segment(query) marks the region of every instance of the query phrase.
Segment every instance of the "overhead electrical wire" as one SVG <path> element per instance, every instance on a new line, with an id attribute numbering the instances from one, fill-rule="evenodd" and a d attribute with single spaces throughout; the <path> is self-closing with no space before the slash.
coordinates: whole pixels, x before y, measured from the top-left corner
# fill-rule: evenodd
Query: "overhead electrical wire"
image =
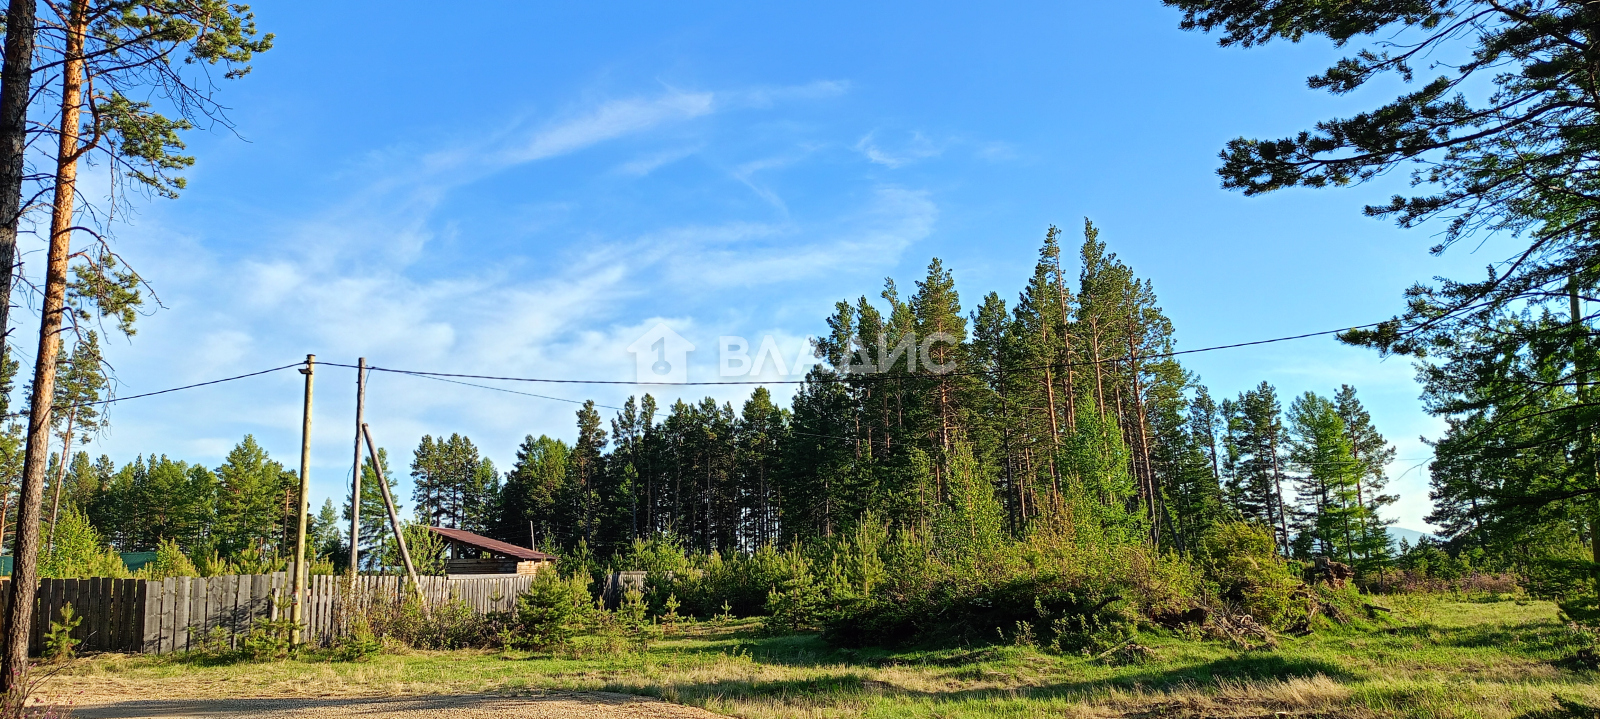
<path id="1" fill-rule="evenodd" d="M 801 384 L 811 380 L 684 382 L 675 383 L 614 380 L 587 380 L 515 377 L 434 372 L 367 366 L 368 370 L 416 376 L 470 386 L 564 402 L 582 403 L 578 401 L 459 381 L 470 379 L 560 384 L 682 386 Z M 1016 372 L 1034 369 L 1059 368 L 1159 358 L 1266 344 L 1328 335 L 1383 324 L 1376 322 L 1351 327 L 1275 338 L 1192 349 L 1083 362 L 1070 362 L 1023 367 L 951 372 L 935 376 L 986 375 L 1006 371 Z M 128 396 L 74 404 L 63 408 L 107 405 L 229 382 L 304 366 L 307 362 L 299 361 L 290 364 L 243 374 Z M 819 380 L 829 382 L 869 380 L 904 379 L 898 376 L 845 375 Z M 316 361 L 312 364 L 355 369 L 356 365 L 331 362 Z M 29 412 L 0 415 L 4 419 L 27 417 Z"/>
<path id="2" fill-rule="evenodd" d="M 392 368 L 369 365 L 368 370 L 373 371 L 441 378 L 468 379 L 556 384 L 612 385 L 631 386 L 735 386 L 803 384 L 814 380 L 747 380 L 725 381 L 669 382 L 538 378 L 435 372 Z M 1329 335 L 1381 325 L 1383 321 L 1349 327 L 1275 338 L 1192 349 L 1103 359 L 1091 361 L 1055 363 L 1020 367 L 954 371 L 932 375 L 942 377 L 972 375 L 989 375 L 1004 372 L 1016 372 L 1045 369 L 1053 369 L 1172 357 L 1181 355 L 1260 345 Z M 845 373 L 835 377 L 821 378 L 814 381 L 829 382 L 845 382 L 903 380 L 906 376 L 888 375 L 870 375 Z M 355 365 L 325 362 L 317 362 L 326 365 L 355 369 Z"/>
<path id="3" fill-rule="evenodd" d="M 172 388 L 144 393 L 123 397 L 118 397 L 102 400 L 78 403 L 61 407 L 61 409 L 104 405 L 149 397 L 212 385 L 248 378 L 297 367 L 302 367 L 306 363 L 302 361 L 291 364 L 264 370 Z M 29 416 L 28 412 L 0 415 L 0 418 L 9 419 Z"/>

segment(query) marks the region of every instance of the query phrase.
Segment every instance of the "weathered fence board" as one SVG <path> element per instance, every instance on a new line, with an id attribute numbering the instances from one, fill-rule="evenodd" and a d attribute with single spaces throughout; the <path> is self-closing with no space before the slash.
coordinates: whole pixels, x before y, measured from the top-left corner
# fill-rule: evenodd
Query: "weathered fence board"
<path id="1" fill-rule="evenodd" d="M 213 637 L 237 647 L 256 621 L 289 617 L 291 585 L 285 572 L 269 574 L 150 580 L 97 578 L 41 580 L 33 598 L 35 610 L 30 629 L 30 652 L 42 652 L 52 622 L 59 621 L 63 607 L 70 605 L 82 622 L 72 633 L 82 651 L 162 653 L 194 650 Z M 403 577 L 362 575 L 353 580 L 342 576 L 317 575 L 309 578 L 303 620 L 305 641 L 326 646 L 345 631 L 350 617 L 374 604 L 412 601 L 418 591 L 430 606 L 458 600 L 479 613 L 514 611 L 517 598 L 531 586 L 534 575 L 519 575 L 454 579 L 432 576 L 419 577 L 416 590 Z M 10 579 L 0 579 L 0 614 L 8 609 Z"/>

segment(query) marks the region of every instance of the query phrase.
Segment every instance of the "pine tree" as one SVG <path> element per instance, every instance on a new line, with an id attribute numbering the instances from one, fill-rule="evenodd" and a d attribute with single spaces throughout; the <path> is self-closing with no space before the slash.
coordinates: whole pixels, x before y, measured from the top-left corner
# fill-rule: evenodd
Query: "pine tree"
<path id="1" fill-rule="evenodd" d="M 609 510 L 605 523 L 607 527 L 602 533 L 606 544 L 620 547 L 647 534 L 642 526 L 649 514 L 644 507 L 646 501 L 644 471 L 640 466 L 647 463 L 645 441 L 654 419 L 639 413 L 637 398 L 630 396 L 611 423 L 614 450 L 607 464 L 602 501 Z"/>
<path id="2" fill-rule="evenodd" d="M 311 523 L 308 541 L 310 554 L 315 557 L 328 559 L 336 565 L 348 563 L 348 549 L 340 528 L 347 526 L 347 522 L 341 524 L 338 512 L 329 497 Z"/>
<path id="3" fill-rule="evenodd" d="M 1364 507 L 1362 534 L 1357 550 L 1368 564 L 1385 566 L 1392 554 L 1387 527 L 1394 522 L 1382 518 L 1382 509 L 1398 501 L 1398 496 L 1384 494 L 1388 481 L 1385 468 L 1395 458 L 1396 450 L 1373 425 L 1370 414 L 1356 396 L 1355 387 L 1342 384 L 1333 399 L 1338 414 L 1343 421 L 1352 446 L 1352 452 L 1359 465 L 1355 488 L 1358 502 Z"/>
<path id="4" fill-rule="evenodd" d="M 411 466 L 411 475 L 413 482 L 413 498 L 417 516 L 427 523 L 439 525 L 448 514 L 449 479 L 443 459 L 444 448 L 436 443 L 431 435 L 423 435 L 413 455 Z"/>
<path id="5" fill-rule="evenodd" d="M 563 534 L 559 531 L 558 502 L 568 471 L 569 448 L 563 441 L 542 435 L 536 439 L 529 434 L 518 449 L 514 467 L 506 474 L 502 497 L 502 537 L 523 537 L 522 532 L 528 532 L 528 546 L 553 549 L 550 543 Z"/>
<path id="6" fill-rule="evenodd" d="M 20 418 L 12 419 L 0 419 L 4 424 L 0 426 L 0 554 L 8 551 L 12 544 L 6 540 L 8 530 L 15 527 L 14 519 L 17 505 L 17 490 L 20 485 L 23 467 L 25 430 Z M 12 355 L 7 344 L 0 342 L 0 415 L 10 415 L 12 407 L 11 398 L 20 364 Z"/>
<path id="7" fill-rule="evenodd" d="M 358 557 L 368 570 L 380 569 L 381 553 L 385 540 L 392 532 L 386 506 L 375 466 L 370 455 L 363 458 L 362 469 L 359 539 L 361 550 Z M 397 482 L 392 464 L 384 447 L 378 447 L 378 462 L 384 469 L 384 480 L 388 485 L 397 516 L 403 516 L 404 505 L 398 501 Z M 350 495 L 346 494 L 341 515 L 342 526 L 348 528 L 350 520 Z"/>
<path id="8" fill-rule="evenodd" d="M 952 443 L 947 486 L 949 497 L 941 505 L 934 521 L 934 527 L 939 544 L 969 558 L 983 558 L 1006 538 L 1004 513 L 994 494 L 994 482 L 986 470 L 973 456 L 970 448 L 964 440 L 958 437 Z"/>
<path id="9" fill-rule="evenodd" d="M 741 545 L 748 550 L 776 544 L 777 540 L 782 501 L 780 477 L 783 471 L 781 451 L 788 438 L 788 414 L 772 402 L 770 392 L 764 387 L 758 387 L 743 406 L 737 427 L 740 509 L 747 519 L 741 531 Z"/>
<path id="10" fill-rule="evenodd" d="M 1258 522 L 1273 529 L 1283 553 L 1289 555 L 1289 535 L 1282 491 L 1282 467 L 1286 438 L 1276 391 L 1270 384 L 1263 382 L 1257 388 L 1240 394 L 1237 400 L 1226 405 L 1228 411 L 1226 445 L 1228 452 L 1228 481 L 1225 491 L 1232 510 L 1243 519 Z"/>
<path id="11" fill-rule="evenodd" d="M 911 298 L 910 305 L 916 319 L 916 331 L 923 350 L 923 358 L 930 366 L 921 368 L 924 375 L 932 374 L 931 380 L 924 380 L 923 412 L 926 417 L 928 445 L 932 455 L 940 459 L 935 465 L 937 487 L 936 502 L 944 499 L 943 479 L 946 469 L 944 458 L 950 450 L 960 423 L 961 407 L 959 400 L 969 375 L 957 375 L 953 373 L 963 363 L 963 344 L 967 339 L 966 317 L 962 313 L 959 297 L 955 289 L 953 276 L 936 257 L 929 263 L 926 277 L 917 283 L 918 292 Z"/>
<path id="12" fill-rule="evenodd" d="M 1172 519 L 1169 527 L 1175 546 L 1181 550 L 1187 550 L 1197 546 L 1210 526 L 1221 519 L 1222 499 L 1220 480 L 1219 430 L 1221 419 L 1218 408 L 1203 385 L 1195 385 L 1193 399 L 1184 404 L 1184 413 L 1159 414 L 1155 435 L 1157 463 L 1166 479 L 1163 488 Z"/>
<path id="13" fill-rule="evenodd" d="M 598 480 L 604 469 L 604 451 L 607 444 L 607 433 L 602 427 L 602 420 L 591 399 L 577 412 L 578 436 L 568 456 L 567 470 L 559 500 L 562 519 L 559 529 L 563 530 L 562 543 L 563 547 L 573 547 L 581 540 L 590 545 L 594 542 L 598 510 Z"/>
<path id="14" fill-rule="evenodd" d="M 1026 517 L 1026 498 L 1033 489 L 1018 466 L 1016 452 L 1025 434 L 1013 419 L 1014 404 L 1013 386 L 1017 381 L 1017 372 L 1013 369 L 1016 340 L 1012 330 L 1014 326 L 1004 300 L 992 291 L 971 315 L 972 337 L 969 354 L 972 369 L 982 371 L 983 387 L 972 396 L 973 411 L 969 417 L 969 431 L 975 451 L 984 452 L 983 463 L 996 468 L 995 481 L 1006 512 L 1008 527 L 1013 534 L 1020 534 Z"/>
<path id="15" fill-rule="evenodd" d="M 221 64 L 229 69 L 222 77 L 242 77 L 253 54 L 270 48 L 271 35 L 259 38 L 247 6 L 211 0 L 182 3 L 146 3 L 135 6 L 109 0 L 72 0 L 50 7 L 59 12 L 60 46 L 47 48 L 56 51 L 59 106 L 50 219 L 31 407 L 23 476 L 5 656 L 0 664 L 0 690 L 27 679 L 26 630 L 32 620 L 32 603 L 18 598 L 32 595 L 37 581 L 38 530 L 49 450 L 60 334 L 69 317 L 79 321 L 93 314 L 111 317 L 129 335 L 139 300 L 137 274 L 118 270 L 114 253 L 104 244 L 109 232 L 87 233 L 93 244 L 75 253 L 72 246 L 84 215 L 75 203 L 82 193 L 77 183 L 79 163 L 97 153 L 121 176 L 111 186 L 114 197 L 130 185 L 172 198 L 185 183 L 171 173 L 190 164 L 192 159 L 176 153 L 183 148 L 177 133 L 192 126 L 184 117 L 207 116 L 220 119 L 222 107 L 214 100 L 211 67 Z M 151 102 L 134 98 L 165 98 L 180 118 L 173 120 L 152 109 Z"/>
<path id="16" fill-rule="evenodd" d="M 786 544 L 802 539 L 831 536 L 842 528 L 850 516 L 851 498 L 856 494 L 849 485 L 855 484 L 855 444 L 847 429 L 852 426 L 853 402 L 845 385 L 832 381 L 836 374 L 819 366 L 811 369 L 792 402 L 793 413 L 789 442 L 783 452 L 780 494 L 780 542 Z"/>
<path id="17" fill-rule="evenodd" d="M 498 501 L 499 479 L 492 463 L 486 466 L 476 446 L 465 436 L 453 434 L 448 438 L 435 439 L 428 434 L 423 437 L 414 453 L 411 467 L 414 484 L 413 496 L 419 519 L 432 525 L 486 532 L 497 513 L 494 507 Z"/>
<path id="18" fill-rule="evenodd" d="M 292 506 L 288 499 L 297 486 L 294 473 L 270 457 L 251 435 L 247 435 L 227 455 L 223 464 L 214 471 L 218 479 L 216 536 L 218 550 L 226 557 L 248 550 L 258 552 L 265 557 L 284 550 L 283 537 L 292 513 Z"/>
<path id="19" fill-rule="evenodd" d="M 103 426 L 102 408 L 98 403 L 109 384 L 105 363 L 100 351 L 97 333 L 90 329 L 75 345 L 70 357 L 62 357 L 58 363 L 53 416 L 57 419 L 57 436 L 63 445 L 59 457 L 70 457 L 75 436 L 82 445 L 88 443 L 93 434 Z M 53 474 L 53 488 L 49 523 L 53 526 L 57 520 L 64 486 L 66 482 L 69 462 L 58 462 L 57 472 Z"/>
<path id="20" fill-rule="evenodd" d="M 1300 509 L 1297 527 L 1303 540 L 1314 540 L 1317 554 L 1355 564 L 1365 540 L 1366 508 L 1361 501 L 1357 489 L 1363 467 L 1355 455 L 1347 428 L 1334 403 L 1308 391 L 1292 403 L 1288 414 L 1289 432 L 1292 437 L 1288 453 L 1288 461 L 1300 474 L 1295 481 Z"/>

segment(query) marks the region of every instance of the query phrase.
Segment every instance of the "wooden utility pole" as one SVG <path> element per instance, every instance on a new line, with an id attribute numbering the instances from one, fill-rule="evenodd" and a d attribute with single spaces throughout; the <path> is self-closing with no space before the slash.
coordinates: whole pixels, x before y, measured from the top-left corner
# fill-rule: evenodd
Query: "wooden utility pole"
<path id="1" fill-rule="evenodd" d="M 362 447 L 364 420 L 364 402 L 366 371 L 366 361 L 363 357 L 358 359 L 356 418 L 356 428 L 355 437 L 350 530 L 349 571 L 352 577 L 359 573 L 360 514 L 362 493 Z"/>
<path id="2" fill-rule="evenodd" d="M 409 580 L 422 602 L 422 611 L 427 612 L 426 599 L 422 592 L 413 561 L 409 553 L 381 461 L 369 427 L 364 423 L 361 428 L 368 449 L 369 455 L 372 459 L 390 523 Z"/>
<path id="3" fill-rule="evenodd" d="M 309 445 L 312 416 L 312 398 L 315 358 L 315 354 L 308 354 L 305 367 L 299 370 L 305 376 L 302 435 L 297 510 L 298 516 L 294 554 L 293 599 L 291 618 L 295 625 L 292 637 L 293 644 L 301 644 L 303 615 L 308 572 L 306 564 L 306 548 L 309 502 Z"/>

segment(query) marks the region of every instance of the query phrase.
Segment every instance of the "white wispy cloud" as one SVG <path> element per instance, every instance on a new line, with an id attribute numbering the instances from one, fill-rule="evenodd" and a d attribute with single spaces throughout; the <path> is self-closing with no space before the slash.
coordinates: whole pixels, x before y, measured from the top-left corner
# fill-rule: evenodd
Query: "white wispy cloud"
<path id="1" fill-rule="evenodd" d="M 439 220 L 457 190 L 516 166 L 540 162 L 620 140 L 678 131 L 675 126 L 723 113 L 838 96 L 849 88 L 846 83 L 824 82 L 796 86 L 724 91 L 677 91 L 601 101 L 542 122 L 486 129 L 479 136 L 423 154 L 382 153 L 326 204 L 298 216 L 286 213 L 262 252 L 236 257 L 173 228 L 146 223 L 128 249 L 162 271 L 154 274 L 172 308 L 145 321 L 125 374 L 139 391 L 284 363 L 314 349 L 324 361 L 349 362 L 361 355 L 383 366 L 507 376 L 629 378 L 634 368 L 626 345 L 660 319 L 713 347 L 717 334 L 741 333 L 773 321 L 748 309 L 805 300 L 814 286 L 846 276 L 876 280 L 910 247 L 930 235 L 940 213 L 928 192 L 894 186 L 870 187 L 832 211 L 766 221 L 711 216 L 704 223 L 674 214 L 624 233 L 602 225 L 525 256 L 484 257 L 448 270 L 436 267 L 435 240 L 456 231 Z M 122 460 L 151 449 L 216 459 L 246 432 L 255 432 L 283 460 L 298 442 L 299 376 L 285 372 L 145 404 L 119 406 L 112 433 L 94 447 Z M 421 434 L 462 430 L 502 462 L 527 431 L 562 432 L 572 424 L 572 404 L 392 374 L 378 374 L 369 393 L 368 417 L 403 477 L 405 452 Z M 351 372 L 330 367 L 319 370 L 313 477 L 318 496 L 336 495 L 350 450 Z M 718 144 L 715 132 L 687 144 L 675 133 L 672 148 L 594 172 L 623 183 Z M 813 156 L 809 145 L 798 141 L 787 147 L 767 146 L 731 171 L 756 189 L 761 174 L 783 172 Z M 508 385 L 512 390 L 617 405 L 638 387 Z M 803 332 L 773 329 L 789 362 L 804 343 Z M 714 351 L 695 358 L 697 372 L 716 373 Z M 749 388 L 718 388 L 717 399 L 737 402 Z M 678 394 L 653 390 L 667 404 Z"/>
<path id="2" fill-rule="evenodd" d="M 765 108 L 782 102 L 816 100 L 824 99 L 840 96 L 849 92 L 851 85 L 848 81 L 836 80 L 820 80 L 800 85 L 776 86 L 749 88 L 728 93 L 728 99 L 733 103 L 752 107 Z"/>
<path id="3" fill-rule="evenodd" d="M 876 132 L 871 132 L 861 138 L 854 147 L 871 162 L 895 169 L 925 159 L 936 157 L 943 153 L 944 148 L 941 144 L 935 143 L 920 132 L 912 132 L 907 140 L 895 144 L 894 148 L 888 148 L 878 141 Z"/>
<path id="4" fill-rule="evenodd" d="M 573 118 L 554 123 L 539 130 L 520 147 L 495 155 L 502 163 L 517 164 L 550 158 L 583 149 L 605 141 L 650 129 L 665 123 L 691 119 L 711 114 L 715 109 L 715 93 L 673 91 L 654 98 L 632 98 L 607 102 L 592 110 Z"/>
<path id="5" fill-rule="evenodd" d="M 643 177 L 662 167 L 673 164 L 689 157 L 703 149 L 703 143 L 690 146 L 670 149 L 641 156 L 619 166 L 616 171 L 622 174 L 637 177 Z"/>

